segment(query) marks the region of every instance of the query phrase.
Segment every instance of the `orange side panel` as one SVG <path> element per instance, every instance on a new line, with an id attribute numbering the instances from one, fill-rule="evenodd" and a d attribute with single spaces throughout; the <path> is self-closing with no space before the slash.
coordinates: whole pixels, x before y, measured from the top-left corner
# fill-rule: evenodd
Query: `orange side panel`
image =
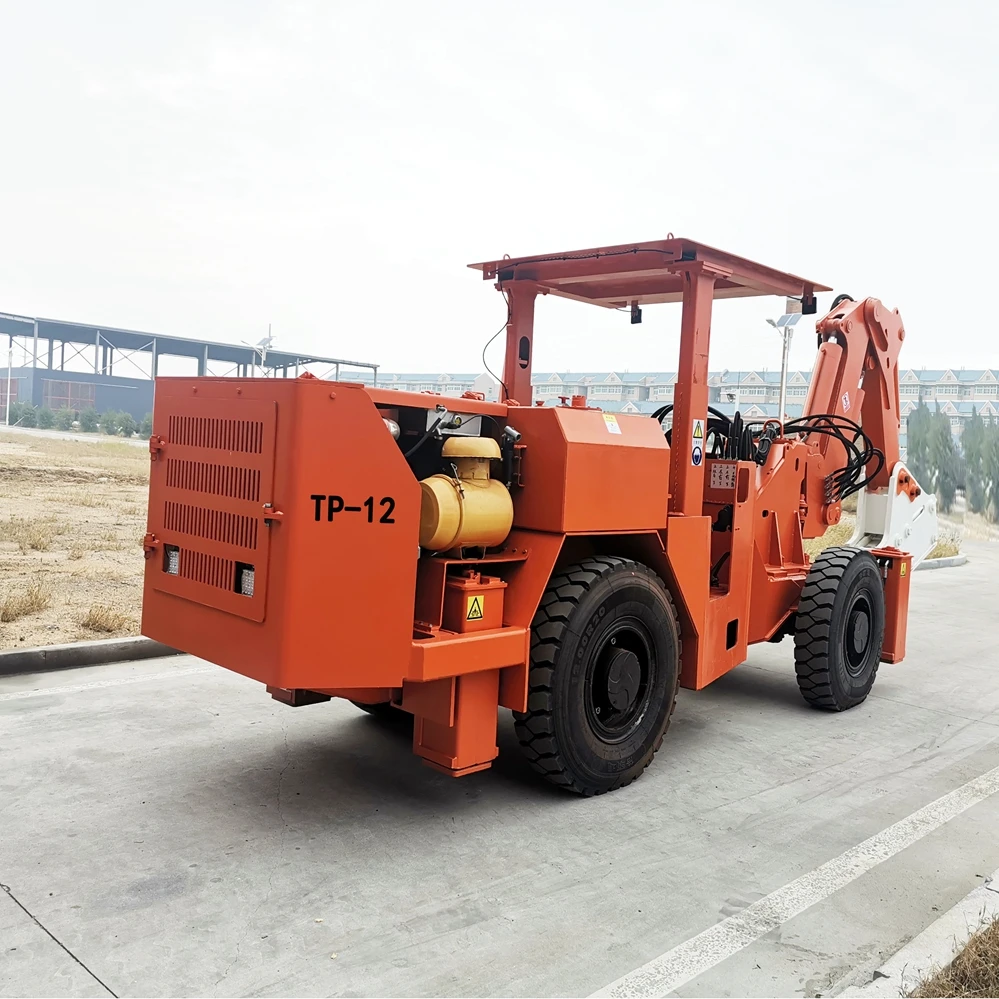
<path id="1" fill-rule="evenodd" d="M 561 533 L 621 533 L 664 528 L 666 523 L 669 479 L 669 450 L 659 424 L 647 417 L 616 414 L 571 407 L 511 409 L 510 422 L 522 435 L 522 443 L 526 445 L 521 472 L 524 486 L 515 497 L 515 527 Z"/>
<path id="2" fill-rule="evenodd" d="M 681 685 L 688 688 L 699 689 L 711 681 L 706 677 L 707 634 L 707 604 L 709 593 L 709 561 L 711 522 L 710 517 L 691 517 L 675 516 L 670 518 L 666 538 L 667 556 L 675 587 L 674 592 L 681 600 L 681 631 L 683 646 Z"/>
<path id="3" fill-rule="evenodd" d="M 362 389 L 310 379 L 163 379 L 157 380 L 153 433 L 164 439 L 152 471 L 149 530 L 181 548 L 180 567 L 221 560 L 199 580 L 200 590 L 164 585 L 162 548 L 155 548 L 146 563 L 142 632 L 152 637 L 278 688 L 400 687 L 410 665 L 421 490 L 368 395 Z M 273 409 L 271 437 L 264 426 L 264 451 L 250 454 L 258 469 L 237 448 L 228 423 L 268 423 L 262 412 Z M 251 599 L 236 593 L 229 563 L 263 565 Z M 235 518 L 247 518 L 259 541 L 269 541 L 265 560 L 234 545 L 246 539 L 249 528 Z M 273 488 L 248 495 L 244 484 L 256 468 L 264 484 L 269 461 L 273 464 Z M 171 460 L 186 462 L 183 479 L 168 477 Z M 240 614 L 235 609 L 262 601 L 262 613 Z M 188 507 L 181 518 L 170 520 L 171 503 Z M 184 419 L 209 421 L 186 428 Z"/>

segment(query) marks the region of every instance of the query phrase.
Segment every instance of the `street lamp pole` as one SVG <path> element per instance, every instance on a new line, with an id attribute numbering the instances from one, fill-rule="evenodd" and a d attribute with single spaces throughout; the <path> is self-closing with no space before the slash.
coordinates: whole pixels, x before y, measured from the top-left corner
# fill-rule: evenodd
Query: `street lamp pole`
<path id="1" fill-rule="evenodd" d="M 776 329 L 782 340 L 782 355 L 779 396 L 779 409 L 778 418 L 780 422 L 782 434 L 786 416 L 787 379 L 788 371 L 789 353 L 794 326 L 801 318 L 801 312 L 791 312 L 790 308 L 797 303 L 799 310 L 801 304 L 789 299 L 787 305 L 787 310 L 778 320 L 766 319 L 767 323 Z"/>
<path id="2" fill-rule="evenodd" d="M 12 338 L 9 342 L 7 381 L 6 402 L 5 425 L 10 426 L 10 407 L 12 376 L 12 359 L 13 351 Z"/>

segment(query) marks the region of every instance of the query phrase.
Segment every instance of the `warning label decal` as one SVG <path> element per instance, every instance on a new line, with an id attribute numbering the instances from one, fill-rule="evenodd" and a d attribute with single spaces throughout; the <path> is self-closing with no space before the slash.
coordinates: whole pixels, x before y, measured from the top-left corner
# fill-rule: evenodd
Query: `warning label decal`
<path id="1" fill-rule="evenodd" d="M 691 460 L 693 465 L 697 466 L 701 465 L 703 458 L 704 432 L 704 421 L 695 419 L 692 434 L 692 441 Z"/>
<path id="2" fill-rule="evenodd" d="M 621 434 L 621 430 L 615 414 L 605 413 L 604 412 L 603 417 L 608 432 L 615 434 Z"/>
<path id="3" fill-rule="evenodd" d="M 467 597 L 467 607 L 466 620 L 470 621 L 483 620 L 484 596 L 480 595 Z"/>

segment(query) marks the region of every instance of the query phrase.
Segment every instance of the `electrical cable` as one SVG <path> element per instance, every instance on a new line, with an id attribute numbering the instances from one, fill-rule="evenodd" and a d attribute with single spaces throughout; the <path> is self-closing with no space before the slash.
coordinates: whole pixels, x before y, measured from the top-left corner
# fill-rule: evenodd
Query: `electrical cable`
<path id="1" fill-rule="evenodd" d="M 482 351 L 482 362 L 485 369 L 491 376 L 497 380 L 503 391 L 504 400 L 508 395 L 507 386 L 499 376 L 495 374 L 489 366 L 486 360 L 486 351 L 495 339 L 508 327 L 512 320 L 512 308 L 509 295 L 505 290 L 502 293 L 507 305 L 507 317 L 503 324 L 489 340 L 485 344 Z"/>

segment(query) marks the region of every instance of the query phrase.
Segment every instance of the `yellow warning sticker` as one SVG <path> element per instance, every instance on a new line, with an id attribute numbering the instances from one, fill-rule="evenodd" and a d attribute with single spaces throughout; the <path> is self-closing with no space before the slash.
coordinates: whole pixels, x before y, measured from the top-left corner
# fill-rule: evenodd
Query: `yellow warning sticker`
<path id="1" fill-rule="evenodd" d="M 603 417 L 607 431 L 613 434 L 621 434 L 621 429 L 615 414 L 605 413 L 604 412 Z"/>
<path id="2" fill-rule="evenodd" d="M 471 621 L 482 620 L 484 616 L 484 595 L 476 595 L 467 597 L 467 607 L 466 620 Z"/>
<path id="3" fill-rule="evenodd" d="M 905 562 L 903 562 L 900 568 L 900 576 L 904 577 L 906 574 L 907 566 Z"/>
<path id="4" fill-rule="evenodd" d="M 699 439 L 703 439 L 703 426 L 702 421 L 698 420 L 699 421 L 695 421 L 693 433 L 692 435 L 695 440 Z"/>

